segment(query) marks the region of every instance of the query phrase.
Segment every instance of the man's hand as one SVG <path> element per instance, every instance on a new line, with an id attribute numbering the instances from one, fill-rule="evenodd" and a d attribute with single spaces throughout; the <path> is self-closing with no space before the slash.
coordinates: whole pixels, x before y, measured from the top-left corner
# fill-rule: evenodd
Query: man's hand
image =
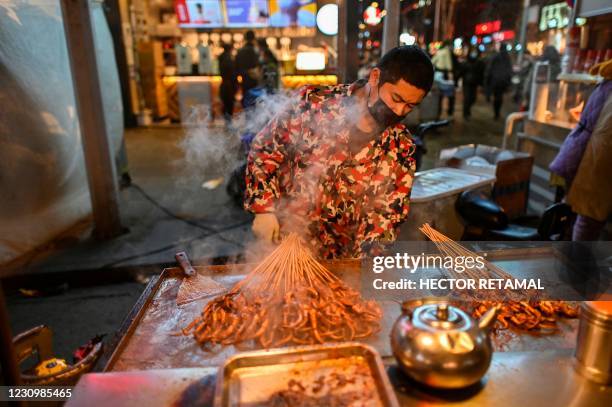
<path id="1" fill-rule="evenodd" d="M 277 218 L 275 214 L 271 213 L 263 213 L 261 214 L 256 214 L 253 223 L 252 229 L 255 236 L 259 239 L 270 242 L 277 243 L 280 241 L 280 226 Z"/>

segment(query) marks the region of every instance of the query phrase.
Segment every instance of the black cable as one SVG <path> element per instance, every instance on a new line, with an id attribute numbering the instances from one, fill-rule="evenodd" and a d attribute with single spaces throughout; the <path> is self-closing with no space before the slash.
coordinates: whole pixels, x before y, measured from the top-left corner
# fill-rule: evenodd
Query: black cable
<path id="1" fill-rule="evenodd" d="M 198 222 L 188 218 L 182 217 L 173 213 L 173 212 L 159 203 L 138 185 L 136 183 L 132 182 L 130 186 L 137 190 L 147 200 L 167 215 L 172 218 L 176 219 L 185 223 L 203 230 L 212 234 L 210 235 L 212 236 L 220 233 L 224 230 L 219 230 L 212 228 L 208 226 L 202 225 Z M 242 243 L 221 237 L 218 238 L 223 241 L 236 245 L 244 249 L 244 245 Z M 248 222 L 243 222 L 242 224 L 250 223 Z"/>
<path id="2" fill-rule="evenodd" d="M 130 186 L 139 191 L 144 198 L 167 215 L 173 218 L 206 231 L 207 232 L 191 238 L 180 240 L 177 242 L 146 252 L 122 258 L 106 264 L 100 267 L 102 269 L 112 267 L 123 262 L 144 257 L 171 249 L 180 245 L 219 234 L 223 232 L 249 224 L 251 221 L 242 222 L 219 229 L 217 229 L 202 225 L 195 221 L 175 214 L 167 208 L 160 204 L 139 186 L 132 182 Z M 238 246 L 244 248 L 243 244 L 220 236 L 219 239 L 221 240 Z"/>
<path id="3" fill-rule="evenodd" d="M 197 236 L 191 238 L 180 240 L 176 242 L 147 252 L 141 253 L 116 260 L 110 263 L 108 263 L 100 267 L 100 269 L 109 268 L 123 262 L 140 258 L 168 250 L 183 244 L 188 243 L 200 239 L 206 238 L 215 235 L 215 233 L 204 233 Z M 242 222 L 238 224 L 232 225 L 225 228 L 219 230 L 218 233 L 240 227 L 250 223 L 250 221 Z"/>

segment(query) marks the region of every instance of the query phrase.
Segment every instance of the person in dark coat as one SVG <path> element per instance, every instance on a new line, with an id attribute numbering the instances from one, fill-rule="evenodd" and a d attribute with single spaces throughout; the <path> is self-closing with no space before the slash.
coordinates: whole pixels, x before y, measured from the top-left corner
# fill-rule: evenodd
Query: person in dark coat
<path id="1" fill-rule="evenodd" d="M 227 43 L 222 44 L 223 52 L 219 57 L 219 70 L 222 81 L 220 87 L 220 96 L 223 106 L 223 115 L 228 125 L 232 119 L 235 99 L 235 95 L 237 88 L 237 81 L 235 65 L 232 55 L 232 45 Z"/>
<path id="2" fill-rule="evenodd" d="M 612 168 L 612 113 L 612 69 L 599 73 L 605 80 L 597 86 L 588 99 L 580 117 L 580 121 L 563 142 L 558 154 L 551 163 L 549 167 L 552 173 L 563 178 L 565 187 L 568 191 L 566 201 L 577 215 L 576 221 L 573 228 L 572 240 L 577 241 L 597 240 L 612 212 L 612 179 L 610 175 Z M 612 67 L 612 61 L 608 61 L 608 65 Z M 604 67 L 606 63 L 599 65 Z"/>
<path id="3" fill-rule="evenodd" d="M 493 96 L 493 101 L 494 115 L 495 119 L 499 119 L 504 94 L 511 83 L 513 72 L 512 65 L 509 54 L 506 48 L 506 43 L 501 43 L 499 52 L 493 57 L 487 70 L 486 81 L 492 92 Z"/>
<path id="4" fill-rule="evenodd" d="M 462 65 L 459 71 L 459 75 L 462 80 L 463 88 L 463 116 L 465 119 L 469 119 L 471 115 L 471 108 L 475 102 L 477 97 L 477 88 L 483 84 L 484 74 L 484 63 L 479 57 L 478 49 L 472 48 L 469 52 L 467 59 Z"/>
<path id="5" fill-rule="evenodd" d="M 248 91 L 258 86 L 259 74 L 260 69 L 259 60 L 259 55 L 255 46 L 255 35 L 253 31 L 249 30 L 245 35 L 246 44 L 239 50 L 236 56 L 236 66 L 237 74 L 242 77 L 241 88 L 244 101 L 244 95 L 247 95 Z"/>
<path id="6" fill-rule="evenodd" d="M 262 71 L 262 85 L 266 92 L 270 94 L 278 92 L 280 79 L 279 62 L 268 45 L 265 39 L 261 38 L 258 42 L 258 46 L 260 53 L 260 63 Z"/>

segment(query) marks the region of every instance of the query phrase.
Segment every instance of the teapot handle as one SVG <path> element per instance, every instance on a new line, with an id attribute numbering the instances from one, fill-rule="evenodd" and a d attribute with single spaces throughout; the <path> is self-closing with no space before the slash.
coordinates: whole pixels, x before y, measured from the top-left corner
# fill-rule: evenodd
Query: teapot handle
<path id="1" fill-rule="evenodd" d="M 501 306 L 502 305 L 498 304 L 486 311 L 484 315 L 479 319 L 478 324 L 480 328 L 488 331 L 491 327 L 496 319 L 496 316 Z"/>
<path id="2" fill-rule="evenodd" d="M 403 315 L 407 317 L 412 318 L 412 309 L 413 309 L 415 305 L 411 302 L 413 301 L 406 301 L 401 304 L 402 315 Z"/>

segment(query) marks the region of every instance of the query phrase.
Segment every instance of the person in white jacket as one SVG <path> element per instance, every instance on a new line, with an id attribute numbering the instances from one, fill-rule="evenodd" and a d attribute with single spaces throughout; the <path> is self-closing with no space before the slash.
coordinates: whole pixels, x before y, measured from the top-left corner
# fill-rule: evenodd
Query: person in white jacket
<path id="1" fill-rule="evenodd" d="M 453 85 L 442 87 L 439 96 L 439 115 L 442 111 L 442 105 L 444 97 L 448 98 L 447 115 L 452 116 L 454 112 L 455 97 L 455 93 L 453 79 L 453 62 L 451 44 L 450 40 L 446 40 L 440 49 L 436 52 L 432 58 L 432 62 L 437 72 L 443 73 L 442 74 L 444 81 Z"/>

